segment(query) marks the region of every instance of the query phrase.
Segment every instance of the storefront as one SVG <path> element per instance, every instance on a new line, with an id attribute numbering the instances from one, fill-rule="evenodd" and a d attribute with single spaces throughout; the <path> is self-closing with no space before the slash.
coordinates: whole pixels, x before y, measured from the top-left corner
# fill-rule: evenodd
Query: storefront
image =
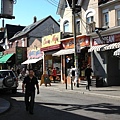
<path id="1" fill-rule="evenodd" d="M 57 72 L 57 75 L 60 76 L 61 74 L 61 60 L 60 56 L 53 57 L 52 54 L 60 50 L 61 48 L 60 39 L 61 35 L 60 31 L 59 33 L 57 33 L 43 37 L 42 40 L 42 46 L 41 51 L 45 52 L 44 53 L 43 62 L 43 71 L 49 71 L 49 74 L 52 75 L 52 72 L 53 68 L 56 68 Z M 58 79 L 60 79 L 59 77 Z"/>
<path id="2" fill-rule="evenodd" d="M 65 81 L 68 75 L 68 72 L 71 67 L 75 67 L 74 60 L 74 55 L 75 51 L 74 46 L 74 38 L 72 37 L 70 38 L 62 39 L 61 42 L 63 49 L 53 54 L 53 56 L 61 56 L 62 60 L 61 58 L 62 68 L 62 80 Z M 80 50 L 78 52 L 78 56 L 77 54 L 78 59 L 78 63 L 79 73 L 80 76 L 84 76 L 84 71 L 88 63 L 89 64 L 91 63 L 90 58 L 91 60 L 90 55 L 88 52 L 88 50 L 90 46 L 90 38 L 88 36 L 84 35 L 82 36 L 78 36 L 76 37 L 77 45 L 78 45 Z"/>
<path id="3" fill-rule="evenodd" d="M 103 86 L 120 85 L 120 60 L 119 58 L 114 55 L 116 55 L 119 53 L 114 51 L 116 51 L 116 50 L 120 48 L 120 35 L 119 33 L 115 34 L 109 33 L 109 35 L 103 35 L 102 37 L 104 41 L 104 42 L 100 40 L 100 38 L 99 37 L 93 38 L 91 38 L 92 43 L 92 47 L 87 51 L 91 52 L 91 58 L 92 58 L 91 60 L 92 66 L 95 76 L 99 76 L 103 78 L 103 82 L 104 82 Z"/>
<path id="4" fill-rule="evenodd" d="M 11 53 L 12 54 L 1 55 L 0 60 L 0 69 L 11 69 L 12 66 L 13 68 L 15 58 L 15 54 Z"/>
<path id="5" fill-rule="evenodd" d="M 43 63 L 43 52 L 39 50 L 41 49 L 39 48 L 34 48 L 27 51 L 27 57 L 28 59 L 22 63 L 22 65 L 26 65 L 27 70 L 28 69 L 32 68 L 35 72 L 35 74 L 38 73 L 40 74 L 36 75 L 40 77 L 42 75 L 43 65 L 42 67 Z"/>

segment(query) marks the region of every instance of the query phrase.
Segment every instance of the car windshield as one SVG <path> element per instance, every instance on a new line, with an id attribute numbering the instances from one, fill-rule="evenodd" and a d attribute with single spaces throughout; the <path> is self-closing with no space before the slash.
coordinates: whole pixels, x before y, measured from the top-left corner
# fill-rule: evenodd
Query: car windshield
<path id="1" fill-rule="evenodd" d="M 14 75 L 12 71 L 0 71 L 0 78 L 8 77 L 9 76 L 14 77 Z"/>

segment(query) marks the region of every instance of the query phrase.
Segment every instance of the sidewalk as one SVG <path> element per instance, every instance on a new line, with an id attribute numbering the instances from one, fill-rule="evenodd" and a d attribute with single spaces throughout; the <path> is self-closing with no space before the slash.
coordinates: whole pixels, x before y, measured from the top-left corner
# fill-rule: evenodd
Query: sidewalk
<path id="1" fill-rule="evenodd" d="M 1 114 L 7 111 L 10 107 L 10 102 L 9 102 L 6 100 L 2 98 L 0 98 L 0 114 Z"/>
<path id="2" fill-rule="evenodd" d="M 58 90 L 64 92 L 69 92 L 74 93 L 75 92 L 83 94 L 94 95 L 106 97 L 108 98 L 109 96 L 109 98 L 120 99 L 120 86 L 116 86 L 106 87 L 99 87 L 91 86 L 91 91 L 86 90 L 86 85 L 79 85 L 79 87 L 73 86 L 73 90 L 71 90 L 71 85 L 69 85 L 71 84 L 67 85 L 67 90 L 66 88 L 66 84 L 58 83 L 50 83 L 53 85 L 49 87 L 49 89 Z"/>

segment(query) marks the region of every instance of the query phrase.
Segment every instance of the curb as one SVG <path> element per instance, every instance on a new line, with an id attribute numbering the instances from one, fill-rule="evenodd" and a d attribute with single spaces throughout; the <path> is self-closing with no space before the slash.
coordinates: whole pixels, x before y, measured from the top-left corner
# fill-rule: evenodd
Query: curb
<path id="1" fill-rule="evenodd" d="M 10 102 L 2 98 L 0 98 L 0 115 L 3 114 L 9 110 L 11 105 Z"/>

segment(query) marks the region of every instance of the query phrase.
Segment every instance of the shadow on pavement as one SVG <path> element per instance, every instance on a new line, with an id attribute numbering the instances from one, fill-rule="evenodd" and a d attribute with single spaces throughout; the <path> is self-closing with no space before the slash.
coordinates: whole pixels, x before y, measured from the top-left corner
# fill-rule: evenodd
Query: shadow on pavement
<path id="1" fill-rule="evenodd" d="M 46 103 L 42 104 L 41 102 L 36 102 L 35 105 L 34 109 L 34 113 L 35 114 L 31 115 L 27 112 L 25 110 L 25 105 L 24 101 L 17 100 L 13 98 L 10 97 L 13 95 L 9 95 L 7 99 L 9 99 L 11 103 L 11 109 L 7 113 L 0 116 L 0 119 L 3 120 L 7 120 L 7 119 L 11 120 L 15 119 L 13 120 L 98 120 L 96 119 L 85 116 L 79 115 L 72 113 L 69 112 L 64 110 L 65 111 L 57 109 L 56 109 L 52 107 L 44 106 L 44 105 L 48 103 Z M 17 96 L 21 96 L 22 95 L 18 95 L 21 93 L 17 93 Z M 55 104 L 58 105 L 62 105 L 60 104 Z M 54 107 L 54 104 L 53 105 Z"/>
<path id="2" fill-rule="evenodd" d="M 69 107 L 61 110 L 68 111 L 73 111 L 77 110 L 82 109 L 86 111 L 91 111 L 100 113 L 109 114 L 118 114 L 119 116 L 120 112 L 120 106 L 115 106 L 111 104 L 107 103 L 94 104 L 88 105 L 84 105 L 70 104 L 66 104 L 52 103 L 42 103 L 42 102 L 39 104 L 44 105 L 48 105 L 52 106 L 50 105 L 55 106 L 67 106 Z"/>

